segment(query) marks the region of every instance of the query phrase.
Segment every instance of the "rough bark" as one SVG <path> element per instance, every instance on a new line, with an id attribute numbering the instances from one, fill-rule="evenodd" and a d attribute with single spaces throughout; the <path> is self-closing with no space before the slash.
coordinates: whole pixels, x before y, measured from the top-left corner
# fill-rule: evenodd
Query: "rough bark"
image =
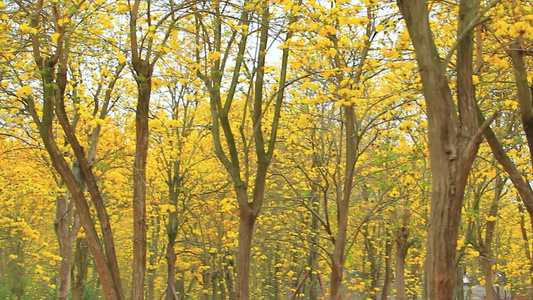
<path id="1" fill-rule="evenodd" d="M 408 28 L 415 51 L 423 86 L 423 93 L 426 101 L 428 114 L 428 142 L 433 183 L 432 187 L 431 208 L 428 233 L 427 258 L 426 262 L 428 282 L 428 298 L 437 300 L 452 299 L 454 290 L 456 258 L 455 252 L 465 188 L 469 172 L 479 145 L 480 140 L 476 122 L 474 88 L 472 81 L 473 63 L 473 25 L 479 3 L 475 0 L 461 0 L 459 10 L 458 40 L 446 58 L 451 56 L 451 51 L 457 49 L 456 71 L 457 75 L 457 109 L 446 77 L 447 59 L 442 63 L 432 36 L 428 17 L 427 2 L 422 0 L 397 0 L 398 5 Z"/>

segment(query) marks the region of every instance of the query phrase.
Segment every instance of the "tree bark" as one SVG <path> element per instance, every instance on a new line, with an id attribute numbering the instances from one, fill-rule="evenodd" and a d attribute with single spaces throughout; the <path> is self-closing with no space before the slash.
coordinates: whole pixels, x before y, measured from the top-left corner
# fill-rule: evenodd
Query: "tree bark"
<path id="1" fill-rule="evenodd" d="M 429 24 L 427 2 L 422 0 L 397 0 L 398 5 L 408 28 L 415 51 L 423 86 L 423 93 L 426 101 L 428 114 L 428 141 L 431 169 L 433 177 L 431 208 L 428 232 L 428 239 L 426 263 L 429 289 L 428 297 L 433 300 L 451 300 L 453 296 L 455 277 L 457 239 L 465 188 L 470 170 L 480 142 L 475 115 L 475 106 L 474 87 L 472 82 L 473 62 L 473 31 L 469 24 L 474 21 L 479 3 L 475 0 L 464 0 L 460 1 L 456 64 L 457 78 L 457 111 L 446 76 L 447 65 L 443 65 L 437 51 Z"/>
<path id="2" fill-rule="evenodd" d="M 175 300 L 176 294 L 174 280 L 176 269 L 175 265 L 176 261 L 176 254 L 174 248 L 178 231 L 177 207 L 179 192 L 181 188 L 180 165 L 178 161 L 174 161 L 172 167 L 169 171 L 168 181 L 169 193 L 169 204 L 177 209 L 173 212 L 169 212 L 169 219 L 167 227 L 167 233 L 168 239 L 166 252 L 167 266 L 167 289 L 166 300 Z"/>
<path id="3" fill-rule="evenodd" d="M 136 111 L 136 146 L 133 170 L 134 185 L 133 188 L 133 226 L 134 230 L 133 243 L 132 292 L 131 299 L 136 300 L 142 300 L 144 297 L 144 289 L 146 273 L 146 250 L 147 242 L 146 207 L 146 166 L 149 132 L 148 128 L 149 106 L 151 91 L 151 81 L 153 69 L 153 65 L 144 60 L 137 59 L 132 62 L 138 89 L 138 95 Z"/>
<path id="4" fill-rule="evenodd" d="M 61 260 L 57 283 L 57 297 L 61 300 L 66 300 L 70 292 L 71 277 L 70 271 L 72 263 L 72 253 L 73 241 L 70 228 L 72 216 L 72 212 L 69 207 L 68 194 L 57 195 L 56 202 L 56 213 L 54 221 L 54 225 L 59 245 Z"/>
<path id="5" fill-rule="evenodd" d="M 111 228 L 110 219 L 102 195 L 98 186 L 96 178 L 92 170 L 89 160 L 86 156 L 83 148 L 80 144 L 65 110 L 64 96 L 67 83 L 67 63 L 66 58 L 62 58 L 58 67 L 55 95 L 55 111 L 67 140 L 71 147 L 75 155 L 77 161 L 84 181 L 95 206 L 100 224 L 104 243 L 106 259 L 107 264 L 112 277 L 117 296 L 121 299 L 125 299 L 122 289 L 120 275 L 114 243 L 113 233 Z M 82 185 L 76 177 L 78 187 Z M 82 193 L 84 189 L 79 188 Z"/>
<path id="6" fill-rule="evenodd" d="M 410 212 L 408 208 L 406 208 L 403 213 L 402 220 L 402 227 L 398 228 L 395 241 L 396 243 L 395 269 L 396 273 L 395 279 L 397 294 L 397 300 L 407 300 L 407 295 L 405 277 L 405 263 L 409 247 L 411 246 L 411 242 L 408 242 L 409 232 L 408 226 L 410 218 Z"/>
<path id="7" fill-rule="evenodd" d="M 72 273 L 73 282 L 72 289 L 72 300 L 81 300 L 85 299 L 84 295 L 85 281 L 87 277 L 89 260 L 87 248 L 88 248 L 87 241 L 85 237 L 81 237 L 76 239 L 76 243 L 74 261 Z M 74 269 L 78 270 L 74 273 Z"/>
<path id="8" fill-rule="evenodd" d="M 391 283 L 392 271 L 391 265 L 392 247 L 391 237 L 389 235 L 385 246 L 385 272 L 382 290 L 381 293 L 381 300 L 387 300 L 389 297 L 390 287 Z"/>
<path id="9" fill-rule="evenodd" d="M 493 289 L 493 279 L 492 264 L 493 260 L 492 249 L 492 242 L 495 230 L 496 224 L 496 220 L 492 220 L 486 222 L 485 237 L 483 243 L 483 250 L 480 254 L 481 264 L 483 274 L 485 281 L 486 300 L 494 300 Z M 489 216 L 492 217 L 497 217 L 500 198 L 504 183 L 499 173 L 495 181 L 495 186 L 493 199 L 490 207 Z"/>
<path id="10" fill-rule="evenodd" d="M 346 164 L 342 198 L 338 205 L 338 229 L 334 244 L 334 251 L 331 257 L 332 261 L 331 270 L 331 280 L 330 287 L 331 299 L 341 299 L 341 294 L 340 289 L 342 284 L 345 246 L 347 233 L 349 205 L 351 197 L 351 193 L 353 185 L 355 163 L 357 159 L 357 134 L 355 130 L 355 114 L 353 106 L 348 106 L 344 108 L 345 113 L 346 133 Z"/>
<path id="11" fill-rule="evenodd" d="M 253 230 L 255 222 L 258 214 L 253 212 L 248 205 L 247 200 L 240 200 L 239 203 L 239 232 L 238 241 L 237 260 L 236 271 L 237 275 L 235 283 L 236 297 L 237 300 L 245 299 L 249 299 L 249 287 L 251 255 L 251 249 Z M 237 198 L 240 194 L 242 199 L 246 191 L 244 189 L 236 187 L 237 193 Z"/>

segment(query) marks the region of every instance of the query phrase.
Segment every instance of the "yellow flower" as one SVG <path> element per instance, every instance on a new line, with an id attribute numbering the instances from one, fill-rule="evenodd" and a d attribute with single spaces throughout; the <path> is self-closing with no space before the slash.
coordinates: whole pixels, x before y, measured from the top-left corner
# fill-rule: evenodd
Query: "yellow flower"
<path id="1" fill-rule="evenodd" d="M 23 86 L 17 90 L 16 95 L 19 97 L 30 95 L 32 92 L 32 88 L 29 86 Z"/>

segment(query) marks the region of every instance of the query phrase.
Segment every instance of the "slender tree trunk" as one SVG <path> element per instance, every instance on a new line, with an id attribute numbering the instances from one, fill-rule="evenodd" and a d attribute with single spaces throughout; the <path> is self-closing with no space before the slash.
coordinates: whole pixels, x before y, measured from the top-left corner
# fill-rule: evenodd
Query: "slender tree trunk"
<path id="1" fill-rule="evenodd" d="M 346 128 L 346 164 L 342 198 L 338 204 L 338 229 L 334 244 L 334 250 L 332 256 L 330 291 L 332 300 L 342 299 L 340 289 L 342 284 L 345 246 L 347 233 L 349 205 L 351 197 L 351 193 L 353 185 L 355 163 L 357 159 L 357 133 L 355 129 L 355 114 L 353 106 L 344 107 Z"/>
<path id="2" fill-rule="evenodd" d="M 136 146 L 133 173 L 134 183 L 133 190 L 133 226 L 134 230 L 133 237 L 132 295 L 131 300 L 142 300 L 144 296 L 144 289 L 146 273 L 146 256 L 147 236 L 146 213 L 146 166 L 149 132 L 148 127 L 149 105 L 151 90 L 151 78 L 153 70 L 153 66 L 146 61 L 138 59 L 133 62 L 133 66 L 136 73 L 135 77 L 137 82 L 138 90 L 138 95 L 136 113 Z"/>
<path id="3" fill-rule="evenodd" d="M 92 300 L 98 300 L 100 297 L 100 289 L 101 285 L 96 273 L 96 272 L 93 271 L 92 281 L 93 281 L 90 298 Z"/>
<path id="4" fill-rule="evenodd" d="M 387 300 L 389 295 L 391 281 L 392 273 L 391 262 L 392 250 L 392 246 L 391 237 L 389 236 L 386 243 L 385 250 L 385 270 L 384 281 L 381 293 L 381 300 Z"/>
<path id="5" fill-rule="evenodd" d="M 523 57 L 524 53 L 520 49 L 521 45 L 514 45 L 515 49 L 507 51 L 511 58 L 513 64 L 519 104 L 524 132 L 525 131 L 531 158 L 531 162 L 533 165 L 533 107 L 531 89 L 528 85 L 527 80 L 527 74 Z M 525 180 L 517 169 L 515 164 L 507 155 L 498 139 L 490 127 L 486 127 L 483 132 L 488 142 L 495 157 L 508 175 L 519 195 L 530 217 L 532 227 L 533 229 L 533 191 L 529 183 Z M 486 121 L 479 107 L 476 107 L 479 124 Z M 533 262 L 530 258 L 530 273 L 533 274 Z M 533 292 L 533 275 L 531 277 L 531 289 Z"/>
<path id="6" fill-rule="evenodd" d="M 167 232 L 168 240 L 166 252 L 167 266 L 167 291 L 166 300 L 175 300 L 175 289 L 174 278 L 176 271 L 175 262 L 176 264 L 176 254 L 174 248 L 178 231 L 178 211 L 177 207 L 179 192 L 181 188 L 180 165 L 178 161 L 174 161 L 172 167 L 169 171 L 168 181 L 169 193 L 168 198 L 169 204 L 175 208 L 175 210 L 169 212 L 169 218 L 167 228 Z"/>
<path id="7" fill-rule="evenodd" d="M 161 227 L 160 224 L 160 216 L 156 216 L 150 220 L 152 220 L 151 224 L 152 232 L 150 251 L 151 253 L 148 259 L 149 265 L 147 277 L 147 283 L 146 300 L 155 300 L 155 288 L 157 276 L 157 259 L 160 252 L 159 247 Z"/>
<path id="8" fill-rule="evenodd" d="M 228 263 L 224 265 L 224 267 L 225 281 L 227 289 L 228 299 L 231 300 L 235 300 L 236 298 L 232 273 L 233 275 L 233 268 L 228 268 L 228 264 Z M 231 266 L 233 266 L 233 261 L 230 261 L 229 264 Z"/>
<path id="9" fill-rule="evenodd" d="M 405 277 L 405 263 L 409 247 L 411 243 L 408 242 L 409 232 L 408 226 L 410 217 L 410 212 L 408 208 L 403 210 L 402 223 L 402 227 L 398 228 L 395 241 L 396 243 L 395 270 L 396 274 L 395 279 L 397 294 L 397 300 L 407 300 L 407 295 Z"/>
<path id="10" fill-rule="evenodd" d="M 528 231 L 526 228 L 526 224 L 525 219 L 523 215 L 521 215 L 520 218 L 520 225 L 522 238 L 524 242 L 524 252 L 527 260 L 531 265 L 533 259 L 530 248 L 530 240 L 527 233 Z M 530 275 L 530 283 L 532 287 L 533 285 L 533 275 Z M 522 214 L 523 212 L 524 208 L 520 205 L 519 204 L 519 209 Z M 531 294 L 533 294 L 533 290 L 532 289 Z M 530 269 L 531 271 L 531 266 Z"/>
<path id="11" fill-rule="evenodd" d="M 74 262 L 72 276 L 73 280 L 72 291 L 72 300 L 81 300 L 85 299 L 84 296 L 85 282 L 87 277 L 89 261 L 87 240 L 83 237 L 76 238 L 75 254 L 74 258 Z M 76 270 L 76 273 L 73 272 Z"/>
<path id="12" fill-rule="evenodd" d="M 524 59 L 524 55 L 526 55 L 526 49 L 523 49 L 522 42 L 518 42 L 513 45 L 511 45 L 512 49 L 507 50 L 507 52 L 511 58 L 513 66 L 518 98 L 523 129 L 526 136 L 531 159 L 531 163 L 533 166 L 533 90 L 533 86 L 528 85 L 526 65 Z M 531 292 L 530 296 L 533 297 L 533 260 L 529 258 L 529 263 L 531 288 Z M 529 203 L 525 203 L 531 219 L 533 225 L 533 211 L 529 208 Z"/>
<path id="13" fill-rule="evenodd" d="M 73 241 L 71 235 L 70 227 L 72 212 L 69 210 L 68 195 L 63 193 L 56 198 L 56 215 L 54 221 L 54 225 L 59 244 L 61 259 L 59 274 L 58 273 L 57 296 L 59 300 L 66 300 L 70 292 L 71 277 L 70 272 L 72 264 L 72 253 Z"/>
<path id="14" fill-rule="evenodd" d="M 311 233 L 309 239 L 311 242 L 309 246 L 310 249 L 308 263 L 312 271 L 309 275 L 309 281 L 307 294 L 310 300 L 317 300 L 319 297 L 319 284 L 317 274 L 315 274 L 318 270 L 318 265 L 317 232 L 319 228 L 318 219 L 315 214 L 311 214 Z M 310 206 L 312 207 L 314 211 L 318 213 L 320 209 L 319 201 L 319 197 L 317 195 L 317 189 L 316 185 L 312 185 L 312 194 Z"/>
<path id="15" fill-rule="evenodd" d="M 485 232 L 485 238 L 483 242 L 483 250 L 480 256 L 482 272 L 485 280 L 485 289 L 486 293 L 485 300 L 494 300 L 493 293 L 493 280 L 492 263 L 493 259 L 492 246 L 492 242 L 495 230 L 496 224 L 496 220 L 492 221 L 487 221 Z M 489 213 L 489 217 L 497 217 L 498 211 L 499 202 L 504 183 L 499 173 L 496 178 L 494 194 Z"/>
<path id="16" fill-rule="evenodd" d="M 464 271 L 464 267 L 462 266 L 458 266 L 455 271 L 456 275 L 455 285 L 454 292 L 455 296 L 455 300 L 464 300 L 464 288 L 463 281 Z"/>

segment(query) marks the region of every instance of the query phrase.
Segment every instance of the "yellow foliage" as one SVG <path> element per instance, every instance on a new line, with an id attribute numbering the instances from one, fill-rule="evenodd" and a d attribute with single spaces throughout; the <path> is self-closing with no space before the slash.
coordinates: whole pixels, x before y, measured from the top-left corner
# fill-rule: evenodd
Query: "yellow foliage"
<path id="1" fill-rule="evenodd" d="M 23 86 L 17 90 L 16 95 L 19 97 L 27 96 L 32 94 L 32 88 L 29 86 Z"/>

